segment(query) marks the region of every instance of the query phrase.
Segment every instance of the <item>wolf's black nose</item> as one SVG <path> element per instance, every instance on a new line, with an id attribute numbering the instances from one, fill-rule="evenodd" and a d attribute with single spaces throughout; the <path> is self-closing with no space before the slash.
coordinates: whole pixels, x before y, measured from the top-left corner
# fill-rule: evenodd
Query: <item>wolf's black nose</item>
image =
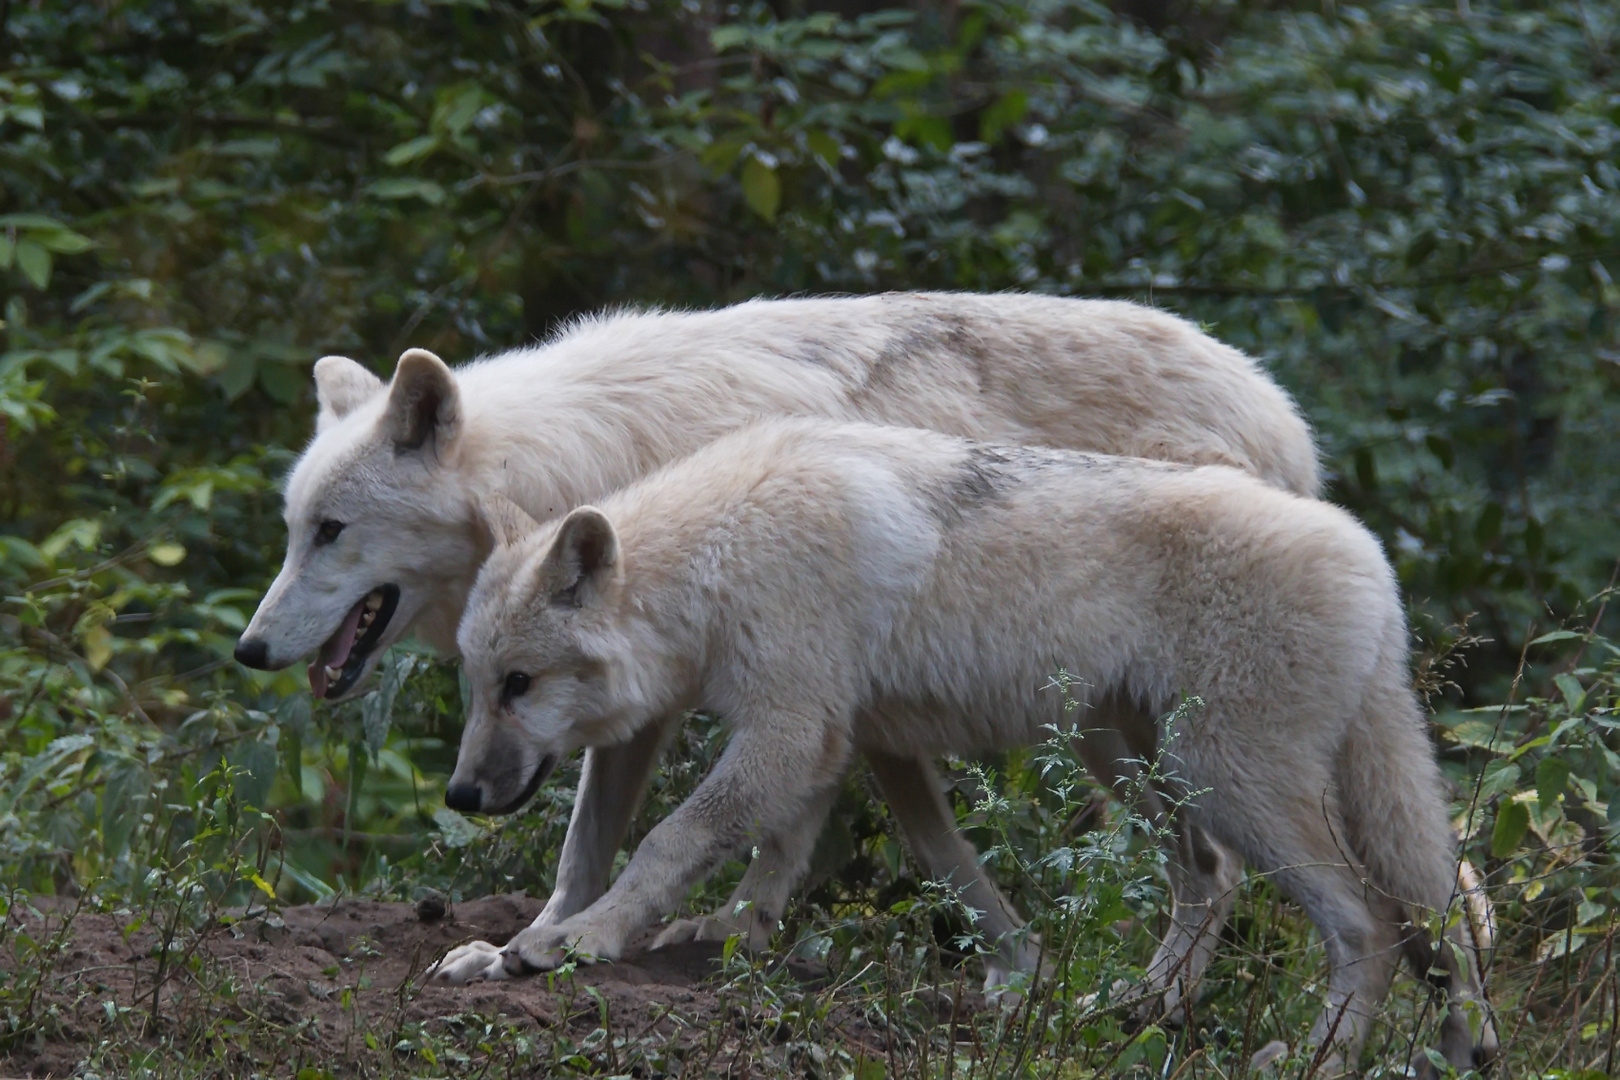
<path id="1" fill-rule="evenodd" d="M 268 645 L 261 639 L 250 639 L 244 636 L 238 642 L 234 651 L 234 656 L 236 660 L 247 667 L 262 670 L 269 670 Z"/>
<path id="2" fill-rule="evenodd" d="M 481 793 L 478 785 L 464 783 L 450 786 L 446 791 L 445 800 L 446 806 L 453 810 L 464 812 L 477 812 L 481 805 Z"/>

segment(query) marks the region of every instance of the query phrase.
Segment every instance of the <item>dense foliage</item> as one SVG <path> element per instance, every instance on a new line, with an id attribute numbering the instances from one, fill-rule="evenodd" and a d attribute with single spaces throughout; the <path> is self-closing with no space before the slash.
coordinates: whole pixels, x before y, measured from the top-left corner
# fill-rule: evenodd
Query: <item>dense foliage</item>
<path id="1" fill-rule="evenodd" d="M 341 709 L 313 706 L 295 674 L 257 675 L 230 662 L 230 646 L 278 563 L 284 539 L 275 484 L 312 426 L 311 362 L 327 352 L 357 356 L 384 375 L 407 345 L 458 361 L 541 337 L 572 314 L 618 303 L 710 306 L 757 295 L 905 288 L 1019 289 L 1134 298 L 1180 311 L 1264 361 L 1309 412 L 1339 501 L 1382 535 L 1410 597 L 1441 741 L 1475 856 L 1500 887 L 1510 956 L 1544 963 L 1614 929 L 1609 820 L 1620 774 L 1614 748 L 1615 615 L 1602 606 L 1620 557 L 1620 153 L 1620 8 L 1574 0 L 1515 3 L 986 0 L 911 8 L 654 0 L 297 0 L 61 0 L 0 5 L 0 792 L 0 888 L 146 902 L 186 881 L 224 904 L 262 891 L 296 900 L 344 889 L 544 887 L 570 795 L 562 778 L 529 817 L 488 836 L 441 806 L 462 706 L 454 667 L 402 649 L 375 695 Z M 899 849 L 853 790 L 822 904 L 887 903 L 905 892 Z M 1029 803 L 980 839 L 1002 841 L 1009 868 L 1057 836 L 1033 764 L 1002 761 L 1001 781 Z M 687 789 L 715 747 L 701 725 L 655 795 L 655 810 Z"/>

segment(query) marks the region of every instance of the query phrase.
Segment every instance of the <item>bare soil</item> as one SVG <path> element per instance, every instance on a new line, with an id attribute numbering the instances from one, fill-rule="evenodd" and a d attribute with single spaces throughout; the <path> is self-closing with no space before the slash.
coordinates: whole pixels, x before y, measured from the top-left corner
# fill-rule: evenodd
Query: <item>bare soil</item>
<path id="1" fill-rule="evenodd" d="M 658 1034 L 672 1040 L 695 1039 L 729 1017 L 716 979 L 722 947 L 706 942 L 650 951 L 651 930 L 617 963 L 580 966 L 572 974 L 452 987 L 423 984 L 421 973 L 450 947 L 475 938 L 502 944 L 537 915 L 543 903 L 520 893 L 443 906 L 349 900 L 284 909 L 277 916 L 225 920 L 203 933 L 174 935 L 167 957 L 161 953 L 162 928 L 142 924 L 136 914 L 84 914 L 56 905 L 37 916 L 16 916 L 0 965 L 15 973 L 45 962 L 18 934 L 44 946 L 57 935 L 50 972 L 38 991 L 51 1019 L 0 1061 L 3 1076 L 70 1077 L 97 1042 L 117 1033 L 158 1048 L 251 1032 L 243 1051 L 275 1042 L 300 1060 L 281 1063 L 290 1073 L 307 1064 L 343 1073 L 342 1064 L 366 1055 L 366 1036 L 392 1042 L 415 1025 L 442 1031 L 462 1030 L 471 1022 L 506 1016 L 520 1027 L 580 1036 L 599 1026 L 604 1001 L 612 1030 L 641 1037 Z M 825 973 L 812 963 L 790 961 L 794 980 L 815 984 Z"/>

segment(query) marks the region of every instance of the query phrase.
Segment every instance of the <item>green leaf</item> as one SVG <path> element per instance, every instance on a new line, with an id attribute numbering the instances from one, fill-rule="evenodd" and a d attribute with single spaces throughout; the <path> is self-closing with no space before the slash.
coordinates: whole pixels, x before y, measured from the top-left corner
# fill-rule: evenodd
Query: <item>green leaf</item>
<path id="1" fill-rule="evenodd" d="M 59 228 L 52 230 L 38 232 L 35 236 L 39 243 L 51 251 L 66 255 L 79 254 L 94 246 L 93 242 L 83 235 L 66 228 Z"/>
<path id="2" fill-rule="evenodd" d="M 1006 130 L 1023 119 L 1028 110 L 1028 95 L 1023 89 L 1013 88 L 986 108 L 980 115 L 979 132 L 981 141 L 992 144 L 998 141 Z"/>
<path id="3" fill-rule="evenodd" d="M 312 698 L 302 693 L 298 693 L 285 699 L 276 711 L 277 724 L 285 731 L 289 731 L 301 735 L 309 732 L 312 722 Z"/>
<path id="4" fill-rule="evenodd" d="M 1533 645 L 1563 641 L 1584 639 L 1587 635 L 1584 633 L 1565 630 L 1561 630 L 1548 633 L 1531 640 L 1528 644 Z"/>
<path id="5" fill-rule="evenodd" d="M 381 675 L 378 688 L 365 696 L 362 705 L 362 724 L 367 746 L 374 753 L 384 747 L 392 721 L 392 711 L 398 692 L 415 665 L 415 657 L 407 653 L 400 653 L 391 660 L 385 658 L 380 665 Z"/>
<path id="6" fill-rule="evenodd" d="M 1493 760 L 1486 764 L 1479 786 L 1478 798 L 1482 804 L 1500 795 L 1511 793 L 1515 790 L 1521 774 L 1519 766 L 1509 761 Z"/>
<path id="7" fill-rule="evenodd" d="M 55 560 L 72 545 L 86 551 L 94 551 L 99 541 L 102 524 L 93 518 L 76 518 L 63 523 L 39 544 L 39 549 L 48 559 Z"/>
<path id="8" fill-rule="evenodd" d="M 885 1064 L 881 1059 L 873 1057 L 867 1057 L 863 1055 L 857 1056 L 853 1064 L 852 1075 L 853 1080 L 884 1080 L 887 1074 Z"/>
<path id="9" fill-rule="evenodd" d="M 287 776 L 295 791 L 301 791 L 303 782 L 302 767 L 303 740 L 301 731 L 283 728 L 281 753 Z"/>
<path id="10" fill-rule="evenodd" d="M 1570 713 L 1577 714 L 1581 712 L 1586 700 L 1586 690 L 1573 675 L 1566 673 L 1560 673 L 1554 676 L 1554 683 L 1558 688 Z"/>
<path id="11" fill-rule="evenodd" d="M 358 807 L 369 760 L 362 743 L 357 740 L 350 743 L 348 749 L 348 762 L 349 780 L 343 829 L 343 847 L 348 847 L 349 833 L 358 814 Z"/>
<path id="12" fill-rule="evenodd" d="M 273 136 L 229 140 L 216 144 L 209 149 L 216 155 L 235 157 L 273 157 L 281 152 L 281 141 Z"/>
<path id="13" fill-rule="evenodd" d="M 162 541 L 151 544 L 147 550 L 147 557 L 159 566 L 170 567 L 177 565 L 185 558 L 186 550 L 183 546 L 172 541 Z"/>
<path id="14" fill-rule="evenodd" d="M 774 169 L 766 165 L 757 157 L 751 156 L 742 166 L 741 181 L 745 197 L 750 208 L 767 221 L 774 221 L 779 207 L 781 194 L 779 179 Z"/>
<path id="15" fill-rule="evenodd" d="M 1502 731 L 1499 720 L 1482 720 L 1471 719 L 1462 721 L 1447 729 L 1445 734 L 1460 745 L 1482 748 L 1501 753 L 1512 749 L 1512 739 L 1510 735 Z M 1481 710 L 1500 714 L 1500 708 L 1487 710 Z"/>
<path id="16" fill-rule="evenodd" d="M 43 290 L 48 284 L 52 269 L 52 259 L 50 253 L 42 246 L 30 238 L 17 241 L 15 255 L 17 266 L 35 288 Z"/>
<path id="17" fill-rule="evenodd" d="M 306 387 L 305 374 L 296 370 L 289 365 L 276 363 L 260 364 L 257 371 L 258 383 L 272 399 L 284 405 L 296 405 L 303 396 Z"/>
<path id="18" fill-rule="evenodd" d="M 395 146 L 384 155 L 384 161 L 387 165 L 396 167 L 422 158 L 434 151 L 440 144 L 439 136 L 434 135 L 423 135 Z"/>
<path id="19" fill-rule="evenodd" d="M 1539 762 L 1536 769 L 1536 790 L 1539 805 L 1546 808 L 1553 808 L 1566 788 L 1571 769 L 1561 758 L 1547 757 Z"/>
<path id="20" fill-rule="evenodd" d="M 125 758 L 120 764 L 109 769 L 101 795 L 102 849 L 108 856 L 116 858 L 127 850 L 129 841 L 144 809 L 146 800 L 151 788 L 151 776 L 139 761 Z"/>
<path id="21" fill-rule="evenodd" d="M 393 178 L 375 181 L 364 190 L 376 197 L 386 199 L 420 198 L 431 205 L 439 205 L 445 199 L 445 192 L 441 185 L 431 181 L 406 178 Z"/>
<path id="22" fill-rule="evenodd" d="M 449 808 L 440 806 L 433 814 L 433 819 L 440 829 L 447 847 L 456 848 L 468 846 L 482 837 L 486 831 L 459 813 Z"/>
<path id="23" fill-rule="evenodd" d="M 244 350 L 237 350 L 230 353 L 228 358 L 218 372 L 216 378 L 228 401 L 235 401 L 248 391 L 254 383 L 258 368 L 258 361 Z"/>
<path id="24" fill-rule="evenodd" d="M 229 755 L 229 764 L 242 771 L 234 778 L 234 789 L 240 803 L 262 809 L 267 802 L 274 779 L 279 759 L 277 747 L 258 738 L 242 741 Z"/>
<path id="25" fill-rule="evenodd" d="M 753 28 L 745 23 L 732 23 L 717 27 L 710 32 L 710 45 L 717 54 L 747 43 L 753 35 Z"/>
<path id="26" fill-rule="evenodd" d="M 284 861 L 281 867 L 282 873 L 291 878 L 298 884 L 311 892 L 320 900 L 327 900 L 337 894 L 325 881 L 305 870 L 290 858 Z M 311 1074 L 321 1080 L 330 1080 L 330 1074 L 312 1069 L 305 1069 L 297 1074 L 300 1080 L 304 1080 L 306 1073 Z"/>
<path id="27" fill-rule="evenodd" d="M 818 129 L 809 132 L 806 136 L 806 143 L 809 149 L 830 168 L 836 168 L 841 160 L 842 146 L 834 134 Z"/>
<path id="28" fill-rule="evenodd" d="M 1521 801 L 1507 801 L 1499 806 L 1491 840 L 1491 854 L 1498 859 L 1508 858 L 1517 850 L 1529 826 L 1529 810 Z"/>
<path id="29" fill-rule="evenodd" d="M 0 216 L 0 229 L 11 228 L 25 230 L 58 230 L 67 228 L 62 222 L 45 215 L 34 213 L 13 213 Z"/>

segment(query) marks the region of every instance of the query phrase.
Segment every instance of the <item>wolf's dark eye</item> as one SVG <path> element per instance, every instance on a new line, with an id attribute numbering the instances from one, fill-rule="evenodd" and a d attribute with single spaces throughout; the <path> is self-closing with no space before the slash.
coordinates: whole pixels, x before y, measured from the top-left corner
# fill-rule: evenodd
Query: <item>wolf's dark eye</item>
<path id="1" fill-rule="evenodd" d="M 318 527 L 315 538 L 315 543 L 319 546 L 329 544 L 336 540 L 346 525 L 342 522 L 331 520 L 324 520 Z"/>
<path id="2" fill-rule="evenodd" d="M 511 672 L 505 678 L 502 688 L 502 702 L 506 703 L 524 694 L 529 688 L 531 680 L 527 674 L 519 672 Z"/>

